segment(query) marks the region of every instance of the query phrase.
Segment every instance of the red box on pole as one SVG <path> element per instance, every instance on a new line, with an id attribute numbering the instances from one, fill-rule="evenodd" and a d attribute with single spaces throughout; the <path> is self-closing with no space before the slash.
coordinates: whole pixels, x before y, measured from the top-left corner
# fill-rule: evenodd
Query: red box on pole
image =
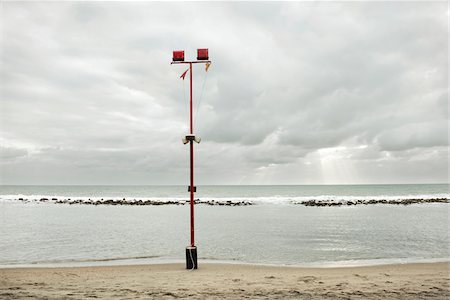
<path id="1" fill-rule="evenodd" d="M 208 60 L 209 58 L 208 53 L 208 49 L 197 49 L 197 60 Z"/>
<path id="2" fill-rule="evenodd" d="M 184 51 L 173 51 L 173 61 L 184 61 Z"/>

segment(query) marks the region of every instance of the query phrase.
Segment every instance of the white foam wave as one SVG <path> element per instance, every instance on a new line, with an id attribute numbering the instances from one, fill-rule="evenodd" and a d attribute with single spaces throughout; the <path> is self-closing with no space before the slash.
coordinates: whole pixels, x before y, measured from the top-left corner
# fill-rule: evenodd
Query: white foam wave
<path id="1" fill-rule="evenodd" d="M 340 203 L 360 201 L 364 202 L 373 201 L 380 201 L 384 200 L 389 201 L 399 201 L 421 199 L 421 200 L 444 199 L 450 200 L 450 194 L 445 194 L 398 195 L 366 195 L 362 196 L 352 195 L 323 195 L 301 196 L 280 196 L 258 197 L 200 197 L 201 202 L 209 203 L 214 201 L 219 202 L 231 201 L 232 203 L 243 202 L 250 202 L 256 204 L 284 204 L 300 203 L 308 201 L 324 202 L 329 203 Z M 184 203 L 189 200 L 188 197 L 107 197 L 68 196 L 56 195 L 37 195 L 13 194 L 11 195 L 0 195 L 0 202 L 47 202 L 54 203 L 63 201 L 69 203 L 77 201 L 80 202 L 91 202 L 119 201 L 127 203 L 131 203 L 139 201 L 145 201 L 165 203 Z"/>

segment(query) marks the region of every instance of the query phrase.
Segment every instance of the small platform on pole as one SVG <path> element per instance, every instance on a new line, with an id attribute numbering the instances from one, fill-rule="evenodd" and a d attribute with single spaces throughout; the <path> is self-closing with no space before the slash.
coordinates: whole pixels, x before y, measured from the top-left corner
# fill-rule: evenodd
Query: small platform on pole
<path id="1" fill-rule="evenodd" d="M 190 246 L 186 247 L 186 269 L 196 269 L 198 268 L 197 259 L 197 247 L 195 246 Z"/>

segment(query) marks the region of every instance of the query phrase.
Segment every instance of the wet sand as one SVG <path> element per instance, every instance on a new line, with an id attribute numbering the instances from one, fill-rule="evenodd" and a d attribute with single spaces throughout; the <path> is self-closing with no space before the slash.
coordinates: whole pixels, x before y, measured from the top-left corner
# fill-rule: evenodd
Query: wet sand
<path id="1" fill-rule="evenodd" d="M 183 264 L 173 264 L 60 268 L 34 268 L 0 269 L 0 299 L 86 299 L 93 298 L 116 299 L 168 299 L 179 298 L 202 299 L 340 299 L 450 299 L 449 263 L 400 264 L 376 266 L 334 268 L 311 268 L 218 264 L 204 264 L 200 264 L 200 269 L 192 271 L 185 270 Z"/>

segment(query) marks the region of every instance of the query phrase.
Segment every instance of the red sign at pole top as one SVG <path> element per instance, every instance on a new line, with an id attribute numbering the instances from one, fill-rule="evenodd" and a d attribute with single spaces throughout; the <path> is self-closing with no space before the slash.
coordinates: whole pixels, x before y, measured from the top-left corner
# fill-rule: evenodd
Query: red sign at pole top
<path id="1" fill-rule="evenodd" d="M 184 61 L 184 51 L 173 51 L 173 61 Z"/>
<path id="2" fill-rule="evenodd" d="M 197 60 L 208 60 L 209 58 L 208 53 L 208 49 L 198 49 L 197 52 Z"/>

